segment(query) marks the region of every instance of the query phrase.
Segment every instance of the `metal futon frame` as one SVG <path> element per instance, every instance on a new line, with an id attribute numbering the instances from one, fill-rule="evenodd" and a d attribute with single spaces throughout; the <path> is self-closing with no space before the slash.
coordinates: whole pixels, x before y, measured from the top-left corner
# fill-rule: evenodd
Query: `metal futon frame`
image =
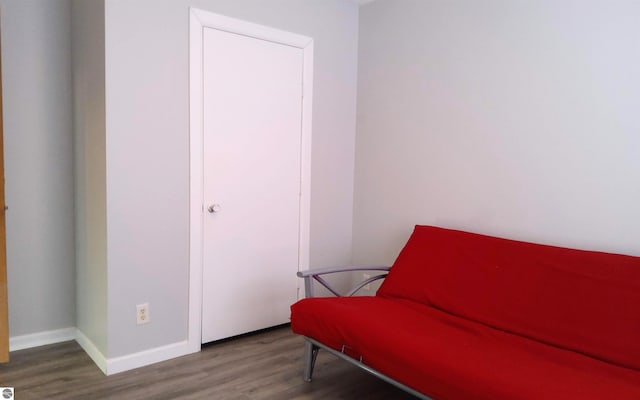
<path id="1" fill-rule="evenodd" d="M 317 281 L 330 292 L 337 297 L 345 297 L 352 296 L 364 287 L 375 281 L 382 279 L 386 277 L 390 267 L 386 266 L 352 266 L 348 267 L 329 268 L 301 271 L 297 273 L 298 277 L 304 278 L 305 290 L 305 297 L 309 298 L 314 297 L 314 289 L 313 280 Z M 314 367 L 318 351 L 322 349 L 337 357 L 346 361 L 391 384 L 415 396 L 420 399 L 429 400 L 433 399 L 403 384 L 365 364 L 362 358 L 356 359 L 346 354 L 347 345 L 343 345 L 340 351 L 336 350 L 304 335 L 306 342 L 305 342 L 304 365 L 304 381 L 311 382 Z M 343 295 L 321 276 L 324 275 L 355 271 L 381 271 L 381 273 L 364 280 L 357 284 L 349 291 Z"/>

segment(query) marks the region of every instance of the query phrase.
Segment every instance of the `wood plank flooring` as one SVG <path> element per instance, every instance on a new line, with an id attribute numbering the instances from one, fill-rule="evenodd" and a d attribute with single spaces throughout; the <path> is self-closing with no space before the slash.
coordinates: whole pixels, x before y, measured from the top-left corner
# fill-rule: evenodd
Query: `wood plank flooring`
<path id="1" fill-rule="evenodd" d="M 380 399 L 416 400 L 412 396 L 321 350 L 316 363 L 313 382 L 307 383 L 302 380 L 303 360 L 303 339 L 291 332 L 286 326 L 205 346 L 201 352 L 107 377 L 97 368 L 75 341 L 12 352 L 10 364 L 0 365 L 0 387 L 8 386 L 15 387 L 15 400 L 98 399 L 185 399 L 274 400 L 287 399 L 342 399 L 347 400 Z"/>

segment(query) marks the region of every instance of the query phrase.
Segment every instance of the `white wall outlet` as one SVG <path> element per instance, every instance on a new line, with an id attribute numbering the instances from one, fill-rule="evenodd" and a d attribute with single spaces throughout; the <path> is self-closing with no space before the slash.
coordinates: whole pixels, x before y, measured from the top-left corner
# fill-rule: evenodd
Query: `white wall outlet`
<path id="1" fill-rule="evenodd" d="M 136 306 L 136 310 L 137 324 L 145 324 L 150 322 L 149 305 L 149 303 L 143 303 L 145 304 L 140 304 Z"/>
<path id="2" fill-rule="evenodd" d="M 363 276 L 363 280 L 366 280 L 371 278 L 371 275 L 367 273 L 364 273 Z M 368 284 L 364 286 L 364 290 L 366 291 L 370 291 L 371 287 L 371 284 Z"/>

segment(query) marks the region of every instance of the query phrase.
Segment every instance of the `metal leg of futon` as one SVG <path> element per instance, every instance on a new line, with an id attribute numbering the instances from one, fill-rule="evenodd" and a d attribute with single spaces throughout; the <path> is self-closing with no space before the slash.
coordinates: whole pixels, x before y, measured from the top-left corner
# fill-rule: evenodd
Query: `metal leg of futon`
<path id="1" fill-rule="evenodd" d="M 313 371 L 319 347 L 312 343 L 306 340 L 305 345 L 304 360 L 305 364 L 304 369 L 304 380 L 307 382 L 311 382 L 312 378 Z"/>

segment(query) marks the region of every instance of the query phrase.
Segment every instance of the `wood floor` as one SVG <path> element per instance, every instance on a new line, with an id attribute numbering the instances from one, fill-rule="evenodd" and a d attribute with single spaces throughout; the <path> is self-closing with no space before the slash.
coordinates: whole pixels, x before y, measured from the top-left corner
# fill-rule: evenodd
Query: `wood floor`
<path id="1" fill-rule="evenodd" d="M 342 399 L 346 400 L 381 399 L 415 400 L 414 397 L 325 352 L 319 353 L 312 383 L 305 383 L 302 378 L 303 360 L 303 339 L 291 333 L 289 326 L 204 346 L 202 352 L 107 377 L 97 368 L 76 342 L 69 342 L 12 352 L 10 364 L 0 364 L 0 387 L 8 386 L 15 387 L 15 400 L 56 399 L 221 399 L 237 400 Z"/>

